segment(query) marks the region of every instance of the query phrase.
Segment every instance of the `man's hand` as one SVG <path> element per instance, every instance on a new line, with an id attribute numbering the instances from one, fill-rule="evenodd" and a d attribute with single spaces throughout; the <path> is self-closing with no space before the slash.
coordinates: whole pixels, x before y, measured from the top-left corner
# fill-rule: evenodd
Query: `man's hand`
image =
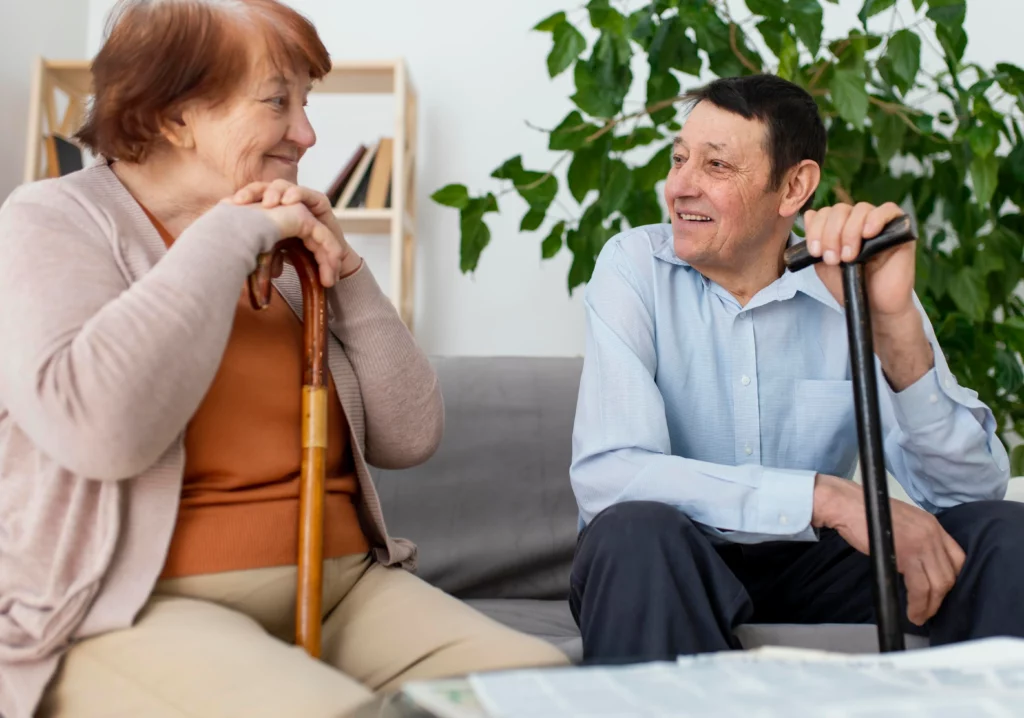
<path id="1" fill-rule="evenodd" d="M 891 500 L 890 504 L 898 572 L 903 575 L 907 591 L 907 616 L 913 624 L 922 625 L 938 611 L 944 598 L 954 585 L 965 560 L 965 552 L 942 527 L 933 515 L 903 501 Z M 812 525 L 833 528 L 855 549 L 866 555 L 870 555 L 863 488 L 851 481 L 833 476 L 818 474 L 815 483 Z"/>
<path id="2" fill-rule="evenodd" d="M 925 375 L 934 363 L 933 353 L 925 335 L 921 317 L 913 301 L 915 278 L 916 242 L 907 242 L 876 256 L 865 267 L 868 299 L 870 306 L 875 348 L 886 376 L 895 391 L 903 390 Z M 840 304 L 844 303 L 840 262 L 853 260 L 859 254 L 863 240 L 878 235 L 889 221 L 902 215 L 902 210 L 892 202 L 876 207 L 865 202 L 855 205 L 839 204 L 816 211 L 808 211 L 804 216 L 807 246 L 811 255 L 823 257 L 823 261 L 814 266 L 821 280 Z"/>

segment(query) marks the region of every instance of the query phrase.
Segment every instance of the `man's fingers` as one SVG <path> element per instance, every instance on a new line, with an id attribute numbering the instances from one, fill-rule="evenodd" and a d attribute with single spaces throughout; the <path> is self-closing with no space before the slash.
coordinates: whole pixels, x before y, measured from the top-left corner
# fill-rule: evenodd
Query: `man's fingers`
<path id="1" fill-rule="evenodd" d="M 952 566 L 955 576 L 959 576 L 966 559 L 966 555 L 961 546 L 947 533 L 943 529 L 943 546 Z"/>
<path id="2" fill-rule="evenodd" d="M 866 217 L 864 227 L 863 236 L 868 238 L 873 237 L 879 234 L 888 222 L 902 215 L 903 211 L 899 206 L 892 202 L 887 202 L 877 207 Z"/>
<path id="3" fill-rule="evenodd" d="M 840 257 L 842 237 L 842 231 L 852 211 L 850 205 L 840 204 L 832 207 L 830 212 L 822 229 L 820 238 L 822 251 L 822 260 L 829 265 L 837 265 L 840 261 Z"/>
<path id="4" fill-rule="evenodd" d="M 956 577 L 952 564 L 942 545 L 937 545 L 925 563 L 925 570 L 929 580 L 930 587 L 929 602 L 924 620 L 932 618 L 939 610 L 944 599 L 955 583 Z"/>
<path id="5" fill-rule="evenodd" d="M 874 207 L 867 203 L 858 203 L 851 212 L 842 230 L 840 256 L 841 261 L 848 262 L 853 260 L 859 254 L 863 236 L 865 221 Z"/>
<path id="6" fill-rule="evenodd" d="M 916 625 L 923 625 L 925 621 L 929 603 L 931 587 L 928 578 L 920 561 L 915 559 L 912 566 L 904 574 L 904 579 L 907 591 L 907 615 L 909 620 Z"/>

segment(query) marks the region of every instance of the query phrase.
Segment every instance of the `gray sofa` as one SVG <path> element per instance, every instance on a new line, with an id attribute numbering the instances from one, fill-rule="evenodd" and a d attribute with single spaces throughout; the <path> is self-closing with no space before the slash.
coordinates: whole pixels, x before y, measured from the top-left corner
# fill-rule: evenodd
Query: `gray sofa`
<path id="1" fill-rule="evenodd" d="M 446 433 L 439 451 L 424 465 L 404 471 L 377 471 L 376 478 L 390 533 L 414 540 L 420 547 L 419 576 L 505 624 L 553 642 L 577 662 L 581 657 L 581 640 L 567 604 L 568 580 L 576 537 L 577 509 L 568 478 L 571 449 L 571 434 L 582 361 L 578 359 L 514 358 L 466 358 L 435 358 L 446 406 Z M 737 634 L 746 649 L 768 644 L 853 652 L 877 651 L 875 626 L 841 625 L 743 625 Z M 924 640 L 908 635 L 908 647 L 925 646 Z"/>

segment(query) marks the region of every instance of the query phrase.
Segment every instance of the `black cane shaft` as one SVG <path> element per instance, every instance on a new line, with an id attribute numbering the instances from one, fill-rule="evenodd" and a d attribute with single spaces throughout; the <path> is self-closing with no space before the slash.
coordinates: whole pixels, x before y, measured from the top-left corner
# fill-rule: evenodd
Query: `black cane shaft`
<path id="1" fill-rule="evenodd" d="M 862 476 L 865 497 L 871 562 L 874 577 L 873 588 L 880 652 L 904 650 L 904 639 L 900 621 L 896 564 L 889 498 L 887 489 L 870 314 L 866 293 L 865 266 L 859 263 L 842 264 L 843 281 Z"/>

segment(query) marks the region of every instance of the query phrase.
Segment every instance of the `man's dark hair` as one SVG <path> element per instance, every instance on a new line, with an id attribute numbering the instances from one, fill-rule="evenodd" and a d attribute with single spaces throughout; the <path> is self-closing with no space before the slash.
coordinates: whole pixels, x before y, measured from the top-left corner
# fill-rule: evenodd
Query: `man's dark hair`
<path id="1" fill-rule="evenodd" d="M 761 74 L 741 77 L 720 78 L 685 95 L 693 107 L 700 102 L 707 101 L 719 108 L 739 115 L 747 119 L 756 119 L 767 127 L 766 150 L 770 159 L 770 186 L 772 190 L 778 190 L 786 171 L 801 161 L 807 159 L 815 161 L 819 166 L 823 166 L 827 143 L 826 132 L 815 102 L 811 95 L 798 85 L 773 75 Z M 800 211 L 805 211 L 813 205 L 812 196 Z"/>

